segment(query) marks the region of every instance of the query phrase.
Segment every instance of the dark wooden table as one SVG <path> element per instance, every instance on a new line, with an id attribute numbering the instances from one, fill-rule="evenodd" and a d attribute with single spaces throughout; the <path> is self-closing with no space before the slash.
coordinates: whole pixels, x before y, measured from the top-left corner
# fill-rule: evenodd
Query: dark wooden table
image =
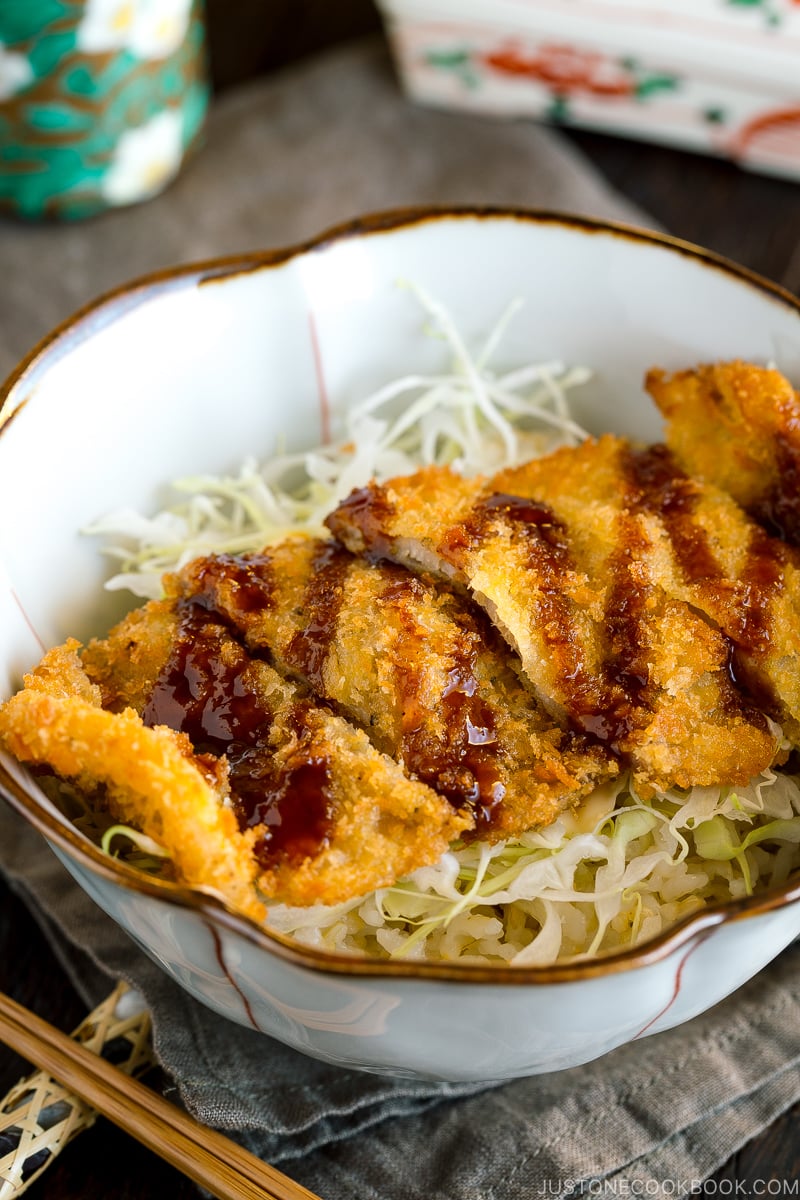
<path id="1" fill-rule="evenodd" d="M 570 137 L 618 189 L 658 219 L 669 232 L 724 254 L 800 293 L 800 185 L 744 173 L 727 164 L 679 152 L 576 131 Z M 172 1200 L 187 1200 L 198 1195 L 193 1185 L 103 1120 L 92 1131 L 80 1137 L 29 1192 L 33 1199 L 142 1200 L 169 1195 Z M 82 1006 L 27 911 L 0 882 L 0 988 L 64 1030 L 76 1026 L 84 1014 Z M 752 1196 L 792 1193 L 767 1191 L 768 1181 L 796 1180 L 800 1175 L 800 1108 L 796 1107 L 736 1155 L 708 1182 L 707 1195 Z M 28 1069 L 24 1062 L 0 1047 L 0 1095 Z M 226 58 L 221 67 L 226 82 L 233 82 L 236 74 Z"/>

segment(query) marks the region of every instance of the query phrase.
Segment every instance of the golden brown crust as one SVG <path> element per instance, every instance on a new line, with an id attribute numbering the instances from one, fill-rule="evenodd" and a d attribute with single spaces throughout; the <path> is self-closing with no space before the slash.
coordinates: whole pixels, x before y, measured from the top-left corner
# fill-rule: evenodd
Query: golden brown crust
<path id="1" fill-rule="evenodd" d="M 75 641 L 49 651 L 38 668 L 26 680 L 25 688 L 0 708 L 0 740 L 20 761 L 50 766 L 56 773 L 91 791 L 104 784 L 110 808 L 119 820 L 138 827 L 168 849 L 180 878 L 190 885 L 210 887 L 220 893 L 233 908 L 259 920 L 265 911 L 255 892 L 256 865 L 252 853 L 254 832 L 240 832 L 233 812 L 222 804 L 220 797 L 191 758 L 191 748 L 183 736 L 165 728 L 148 729 L 131 708 L 115 715 L 99 707 L 99 696 L 81 670 Z"/>
<path id="2" fill-rule="evenodd" d="M 237 643 L 215 628 L 214 650 L 236 674 L 236 689 L 257 704 L 262 726 L 248 753 L 259 754 L 265 794 L 308 800 L 299 793 L 304 768 L 318 769 L 311 803 L 322 803 L 325 826 L 320 837 L 282 848 L 272 853 L 273 827 L 258 820 L 229 790 L 228 760 L 198 751 L 186 733 L 163 725 L 149 728 L 131 706 L 112 713 L 100 707 L 101 692 L 82 669 L 76 641 L 50 651 L 25 682 L 25 688 L 0 709 L 0 740 L 22 761 L 45 765 L 89 791 L 104 787 L 109 808 L 120 821 L 135 825 L 164 846 L 185 883 L 213 887 L 235 909 L 260 920 L 265 910 L 257 894 L 292 904 L 338 903 L 388 884 L 417 867 L 434 862 L 473 821 L 423 784 L 406 778 L 399 766 L 371 746 L 366 736 L 332 713 L 308 703 L 266 663 L 251 660 Z M 162 678 L 166 667 L 161 640 L 165 626 L 172 624 L 174 644 L 181 624 L 177 612 L 158 602 L 137 611 L 118 625 L 106 644 L 93 644 L 92 663 L 105 666 L 104 684 L 118 705 L 130 699 L 145 709 L 141 680 Z M 291 821 L 290 811 L 276 803 L 263 814 L 266 821 Z M 225 697 L 219 697 L 222 717 L 205 710 L 210 724 L 224 720 Z M 131 640 L 137 639 L 136 669 L 131 671 Z M 146 630 L 151 617 L 155 636 L 149 643 Z"/>
<path id="3" fill-rule="evenodd" d="M 646 376 L 646 388 L 666 420 L 667 442 L 685 472 L 718 487 L 769 528 L 794 545 L 800 544 L 800 396 L 780 372 L 737 360 L 703 366 L 669 375 L 655 367 Z"/>
<path id="4" fill-rule="evenodd" d="M 93 639 L 84 650 L 81 659 L 86 674 L 101 689 L 103 706 L 113 712 L 129 706 L 139 712 L 143 710 L 160 671 L 170 654 L 178 621 L 173 605 L 163 601 L 152 601 L 131 612 L 103 639 Z"/>
<path id="5" fill-rule="evenodd" d="M 220 615 L 245 638 L 252 652 L 267 651 L 282 674 L 300 678 L 320 698 L 367 731 L 374 744 L 401 763 L 412 777 L 421 779 L 476 818 L 475 836 L 495 840 L 551 822 L 565 806 L 578 802 L 589 789 L 617 771 L 617 763 L 597 746 L 588 747 L 565 734 L 535 702 L 519 679 L 514 660 L 479 613 L 453 594 L 390 564 L 369 564 L 330 542 L 292 538 L 255 556 L 197 559 L 167 584 L 184 601 L 198 602 Z M 253 608 L 250 595 L 260 583 L 263 601 Z"/>
<path id="6" fill-rule="evenodd" d="M 331 765 L 329 786 L 332 802 L 332 825 L 330 834 L 314 853 L 295 861 L 278 860 L 260 874 L 260 883 L 266 894 L 289 904 L 302 905 L 340 903 L 392 883 L 420 866 L 433 864 L 472 823 L 467 815 L 457 812 L 433 790 L 407 778 L 399 766 L 373 748 L 365 734 L 324 709 L 310 709 L 307 715 L 307 740 L 298 747 L 279 735 L 273 748 L 275 768 L 291 774 L 298 750 L 302 761 L 323 759 Z"/>
<path id="7" fill-rule="evenodd" d="M 360 490 L 327 519 L 330 530 L 352 548 L 386 555 L 418 569 L 421 563 L 470 590 L 517 652 L 537 696 L 557 718 L 598 737 L 633 766 L 639 786 L 646 789 L 745 781 L 772 763 L 777 745 L 759 712 L 733 686 L 729 673 L 730 645 L 724 633 L 695 604 L 672 552 L 674 522 L 670 504 L 679 504 L 670 466 L 657 451 L 639 452 L 623 439 L 606 436 L 531 462 L 487 480 L 466 480 L 437 468 Z M 738 740 L 736 756 L 729 753 L 728 741 L 733 730 Z M 738 526 L 752 524 L 738 509 Z"/>

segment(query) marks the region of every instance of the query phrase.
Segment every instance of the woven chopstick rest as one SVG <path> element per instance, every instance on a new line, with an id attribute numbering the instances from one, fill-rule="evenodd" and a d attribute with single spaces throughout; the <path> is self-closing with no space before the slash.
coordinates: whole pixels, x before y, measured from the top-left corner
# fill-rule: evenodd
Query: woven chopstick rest
<path id="1" fill-rule="evenodd" d="M 38 1071 L 14 1085 L 0 1104 L 0 1200 L 19 1196 L 34 1182 L 74 1136 L 94 1123 L 97 1112 L 44 1072 Z M 128 1075 L 140 1075 L 155 1065 L 150 1036 L 150 1016 L 139 994 L 122 983 L 84 1020 L 71 1036 Z"/>

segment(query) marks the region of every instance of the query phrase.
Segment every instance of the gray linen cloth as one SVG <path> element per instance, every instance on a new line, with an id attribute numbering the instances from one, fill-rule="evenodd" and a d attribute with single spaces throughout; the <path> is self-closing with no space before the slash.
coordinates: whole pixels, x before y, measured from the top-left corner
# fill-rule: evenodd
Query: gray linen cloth
<path id="1" fill-rule="evenodd" d="M 682 1028 L 638 1042 L 581 1068 L 495 1087 L 422 1083 L 363 1075 L 315 1062 L 271 1040 L 217 1018 L 171 983 L 73 883 L 33 831 L 0 806 L 0 866 L 36 917 L 87 1004 L 96 1004 L 120 976 L 142 990 L 153 1012 L 156 1050 L 182 1101 L 201 1120 L 226 1130 L 328 1200 L 520 1200 L 581 1194 L 684 1194 L 800 1097 L 800 949 L 794 947 L 727 1002 Z M 149 204 L 71 227 L 0 225 L 0 372 L 5 373 L 38 337 L 85 300 L 131 276 L 172 263 L 291 242 L 365 211 L 416 203 L 490 203 L 547 207 L 644 223 L 645 219 L 611 191 L 557 134 L 529 124 L 505 123 L 418 109 L 403 100 L 379 42 L 350 46 L 228 95 L 213 106 L 205 146 L 167 193 Z"/>

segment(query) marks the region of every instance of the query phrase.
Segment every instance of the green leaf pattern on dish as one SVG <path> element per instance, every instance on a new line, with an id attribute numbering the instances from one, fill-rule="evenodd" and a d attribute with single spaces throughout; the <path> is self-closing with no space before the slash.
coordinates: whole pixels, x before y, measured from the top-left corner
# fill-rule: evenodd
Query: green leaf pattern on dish
<path id="1" fill-rule="evenodd" d="M 0 210 L 33 219 L 86 217 L 109 207 L 136 202 L 157 194 L 177 173 L 188 150 L 195 144 L 204 120 L 208 99 L 201 0 L 6 0 L 0 7 Z"/>

